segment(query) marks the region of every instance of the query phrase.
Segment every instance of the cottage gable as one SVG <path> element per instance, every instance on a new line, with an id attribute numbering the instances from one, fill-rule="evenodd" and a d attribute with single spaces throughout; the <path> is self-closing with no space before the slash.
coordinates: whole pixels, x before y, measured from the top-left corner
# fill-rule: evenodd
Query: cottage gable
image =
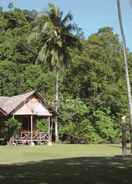
<path id="1" fill-rule="evenodd" d="M 28 115 L 32 115 L 43 116 L 51 116 L 51 115 L 47 109 L 46 109 L 44 105 L 39 98 L 38 99 L 35 95 L 30 98 L 29 99 L 29 100 L 16 110 L 13 114 L 16 115 L 26 115 L 24 114 Z"/>
<path id="2" fill-rule="evenodd" d="M 27 93 L 15 96 L 10 97 L 0 96 L 0 116 L 5 115 L 29 115 L 46 116 L 51 116 L 50 112 L 48 110 L 47 106 L 43 101 L 43 99 L 34 91 L 32 91 Z"/>
<path id="3" fill-rule="evenodd" d="M 10 97 L 0 96 L 0 107 L 4 112 L 5 110 L 6 114 L 10 114 L 13 110 L 31 96 L 36 92 L 34 91 L 33 91 L 23 94 Z"/>

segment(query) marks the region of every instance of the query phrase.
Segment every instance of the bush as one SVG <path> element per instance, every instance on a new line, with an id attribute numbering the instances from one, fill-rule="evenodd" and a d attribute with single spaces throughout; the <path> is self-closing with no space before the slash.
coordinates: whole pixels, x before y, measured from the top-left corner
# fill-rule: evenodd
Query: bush
<path id="1" fill-rule="evenodd" d="M 10 118 L 5 122 L 7 130 L 7 139 L 8 141 L 11 137 L 16 136 L 21 128 L 21 124 L 18 120 L 13 117 L 11 118 Z"/>
<path id="2" fill-rule="evenodd" d="M 115 140 L 117 140 L 118 134 L 118 130 L 116 129 L 114 120 L 107 114 L 104 112 L 99 110 L 95 112 L 94 115 L 95 122 L 93 123 L 95 123 L 95 127 L 97 132 L 100 136 L 100 138 L 101 136 L 103 140 L 104 138 L 104 142 L 114 143 Z"/>
<path id="3" fill-rule="evenodd" d="M 41 132 L 48 132 L 48 122 L 45 120 L 38 120 L 37 123 L 37 129 Z"/>

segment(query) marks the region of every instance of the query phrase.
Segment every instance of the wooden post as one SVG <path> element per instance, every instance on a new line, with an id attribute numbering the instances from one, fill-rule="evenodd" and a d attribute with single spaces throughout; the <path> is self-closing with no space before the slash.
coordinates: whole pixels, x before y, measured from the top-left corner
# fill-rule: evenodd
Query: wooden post
<path id="1" fill-rule="evenodd" d="M 50 117 L 48 117 L 48 145 L 52 145 L 51 134 L 51 126 Z"/>
<path id="2" fill-rule="evenodd" d="M 122 119 L 122 155 L 125 156 L 127 155 L 127 129 L 126 120 L 126 116 L 123 116 Z"/>
<path id="3" fill-rule="evenodd" d="M 30 129 L 31 133 L 31 137 L 30 144 L 33 145 L 34 145 L 33 138 L 33 115 L 31 115 L 31 131 Z"/>

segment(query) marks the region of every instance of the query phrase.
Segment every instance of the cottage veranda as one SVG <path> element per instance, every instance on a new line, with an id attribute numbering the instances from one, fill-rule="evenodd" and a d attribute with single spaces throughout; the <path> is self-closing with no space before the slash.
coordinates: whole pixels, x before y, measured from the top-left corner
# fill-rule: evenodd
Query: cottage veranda
<path id="1" fill-rule="evenodd" d="M 35 91 L 31 91 L 31 92 L 26 93 L 15 96 L 10 97 L 4 96 L 0 96 L 0 133 L 2 132 L 4 125 L 4 120 L 8 118 L 13 117 L 18 120 L 21 124 L 21 130 L 20 130 L 18 135 L 13 139 L 13 142 L 17 143 L 28 144 L 40 143 L 44 142 L 51 143 L 52 131 L 52 116 L 53 112 L 50 107 L 46 104 L 43 98 Z M 42 132 L 38 131 L 37 126 L 37 119 L 39 119 L 40 118 L 47 121 L 43 121 L 48 123 L 48 132 Z"/>

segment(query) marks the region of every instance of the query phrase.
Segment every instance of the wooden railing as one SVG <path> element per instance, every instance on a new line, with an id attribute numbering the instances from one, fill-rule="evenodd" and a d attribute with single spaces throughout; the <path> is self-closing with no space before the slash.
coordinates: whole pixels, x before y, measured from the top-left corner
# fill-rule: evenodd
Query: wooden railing
<path id="1" fill-rule="evenodd" d="M 14 142 L 17 144 L 30 144 L 32 142 L 36 144 L 47 143 L 48 143 L 48 133 L 41 132 L 37 132 L 37 131 L 32 133 L 32 138 L 31 136 L 31 132 L 25 131 L 22 131 L 19 136 L 18 134 L 14 139 Z"/>

